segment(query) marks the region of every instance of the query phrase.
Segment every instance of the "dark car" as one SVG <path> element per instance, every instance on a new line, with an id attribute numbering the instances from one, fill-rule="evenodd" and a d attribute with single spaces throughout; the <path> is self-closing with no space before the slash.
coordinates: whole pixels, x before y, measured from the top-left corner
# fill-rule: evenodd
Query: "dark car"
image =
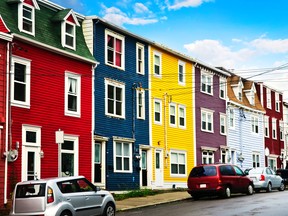
<path id="1" fill-rule="evenodd" d="M 276 174 L 281 176 L 284 181 L 284 184 L 286 188 L 288 185 L 288 169 L 277 169 L 276 172 Z"/>
<path id="2" fill-rule="evenodd" d="M 231 193 L 245 193 L 249 195 L 252 195 L 254 191 L 254 187 L 253 182 L 238 166 L 229 164 L 209 164 L 205 165 L 199 165 L 193 168 L 191 171 L 187 181 L 188 187 L 188 192 L 195 200 L 203 196 L 212 195 L 216 195 L 227 198 L 231 197 Z"/>

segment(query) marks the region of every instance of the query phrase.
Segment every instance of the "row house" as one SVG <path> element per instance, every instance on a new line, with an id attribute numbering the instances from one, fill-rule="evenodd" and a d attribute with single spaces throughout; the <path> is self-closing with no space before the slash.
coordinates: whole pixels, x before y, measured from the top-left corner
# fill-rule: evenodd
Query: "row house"
<path id="1" fill-rule="evenodd" d="M 285 127 L 283 119 L 283 93 L 272 88 L 268 86 L 260 82 L 256 85 L 258 97 L 260 98 L 260 102 L 266 111 L 263 122 L 264 122 L 264 127 L 265 159 L 265 165 L 270 167 L 274 169 L 280 168 L 284 168 L 283 162 L 284 156 L 284 141 L 285 137 L 284 132 Z"/>
<path id="2" fill-rule="evenodd" d="M 283 101 L 283 127 L 284 143 L 284 153 L 282 159 L 282 167 L 286 169 L 288 169 L 288 144 L 287 140 L 288 136 L 288 103 Z"/>
<path id="3" fill-rule="evenodd" d="M 243 169 L 255 167 L 265 166 L 264 159 L 265 161 L 264 142 L 264 126 L 263 126 L 265 110 L 262 106 L 257 94 L 257 90 L 254 82 L 244 79 L 234 74 L 232 74 L 227 80 L 227 124 L 228 128 L 227 135 L 227 146 L 230 152 L 229 159 L 230 163 L 239 165 Z"/>
<path id="4" fill-rule="evenodd" d="M 7 34 L 13 36 L 12 42 L 9 36 L 5 36 L 9 42 L 9 57 L 1 53 L 1 74 L 7 74 L 9 85 L 7 93 L 7 106 L 5 104 L 5 96 L 1 94 L 1 115 L 8 115 L 5 127 L 6 135 L 1 134 L 1 157 L 1 167 L 5 164 L 6 168 L 1 170 L 1 198 L 6 203 L 7 199 L 14 188 L 15 183 L 19 181 L 56 176 L 77 175 L 84 175 L 91 180 L 92 155 L 91 155 L 93 126 L 92 121 L 93 112 L 92 107 L 93 99 L 92 94 L 93 84 L 92 79 L 96 62 L 86 45 L 82 30 L 82 24 L 84 17 L 69 10 L 44 0 L 0 0 L 1 26 L 1 38 L 3 34 L 3 20 L 6 24 Z M 1 52 L 7 52 L 6 45 L 1 41 Z M 1 78 L 1 91 L 6 87 L 2 85 L 3 75 Z M 2 109 L 5 105 L 7 108 L 5 113 Z M 7 139 L 4 146 L 3 136 Z"/>

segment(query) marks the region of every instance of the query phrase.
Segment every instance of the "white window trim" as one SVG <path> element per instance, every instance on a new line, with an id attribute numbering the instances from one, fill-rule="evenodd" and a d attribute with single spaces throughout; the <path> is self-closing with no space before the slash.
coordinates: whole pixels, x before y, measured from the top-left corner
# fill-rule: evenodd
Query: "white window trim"
<path id="1" fill-rule="evenodd" d="M 268 138 L 270 137 L 269 122 L 269 116 L 264 116 L 264 136 Z M 267 136 L 266 133 L 266 127 L 267 129 Z"/>
<path id="2" fill-rule="evenodd" d="M 136 72 L 139 74 L 144 75 L 145 73 L 145 50 L 144 45 L 137 43 L 136 46 Z M 141 49 L 142 62 L 140 73 L 139 70 L 139 65 L 138 63 L 139 59 L 139 55 L 138 50 Z"/>
<path id="3" fill-rule="evenodd" d="M 178 82 L 179 84 L 184 86 L 186 82 L 186 63 L 182 61 L 178 60 Z M 182 73 L 183 76 L 183 81 L 180 81 L 179 78 L 180 71 L 179 70 L 179 66 L 182 66 L 183 72 L 182 70 L 183 74 Z"/>
<path id="4" fill-rule="evenodd" d="M 214 162 L 215 152 L 214 151 L 204 150 L 201 152 L 202 164 L 204 164 L 203 159 L 206 158 L 208 162 L 210 157 L 212 159 L 211 161 L 211 164 L 215 163 Z M 202 154 L 205 152 L 208 154 L 206 155 Z M 212 153 L 211 157 L 209 154 L 209 153 Z"/>
<path id="5" fill-rule="evenodd" d="M 107 29 L 105 31 L 105 64 L 113 67 L 118 68 L 122 70 L 125 70 L 125 37 L 119 34 L 113 32 Z M 114 56 L 114 63 L 112 64 L 108 62 L 108 54 L 107 49 L 108 51 L 107 42 L 108 35 L 112 35 L 111 36 L 118 39 L 122 41 L 122 48 L 121 52 L 122 54 L 121 63 L 121 67 L 117 66 L 115 62 L 116 61 L 115 52 L 115 51 L 113 52 Z"/>
<path id="6" fill-rule="evenodd" d="M 273 118 L 272 119 L 272 139 L 277 139 L 277 119 Z M 275 130 L 275 137 L 273 131 Z"/>
<path id="7" fill-rule="evenodd" d="M 125 118 L 125 102 L 126 104 L 125 97 L 125 85 L 122 83 L 115 81 L 107 79 L 105 79 L 105 115 L 114 117 L 119 118 Z M 111 86 L 117 87 L 122 89 L 122 108 L 122 114 L 121 116 L 119 115 L 108 113 L 108 92 L 107 94 L 108 89 L 108 85 L 113 85 Z"/>
<path id="8" fill-rule="evenodd" d="M 132 152 L 132 143 L 130 142 L 118 141 L 114 140 L 113 143 L 113 158 L 114 172 L 117 173 L 131 173 L 133 172 L 132 165 L 132 159 L 133 161 Z M 123 170 L 123 166 L 124 166 L 122 163 L 122 170 L 116 170 L 116 143 L 122 143 L 122 145 L 123 147 L 123 143 L 128 144 L 129 144 L 129 170 L 125 171 Z M 123 153 L 121 157 L 123 158 Z"/>
<path id="9" fill-rule="evenodd" d="M 22 128 L 22 145 L 24 146 L 28 146 L 41 147 L 41 127 L 37 126 L 23 125 Z M 26 132 L 28 131 L 35 132 L 36 134 L 36 143 L 34 143 L 26 142 Z"/>
<path id="10" fill-rule="evenodd" d="M 234 108 L 230 108 L 229 111 L 229 129 L 235 129 L 235 109 Z M 231 118 L 231 110 L 233 112 L 233 116 Z M 231 120 L 232 118 L 233 126 L 231 126 L 231 125 Z"/>
<path id="11" fill-rule="evenodd" d="M 182 165 L 185 165 L 185 174 L 176 174 L 172 173 L 172 166 L 171 168 L 172 163 L 170 159 L 170 176 L 173 177 L 186 177 L 187 175 L 187 152 L 183 151 L 181 151 L 171 150 L 170 154 L 170 158 L 172 158 L 172 153 L 177 154 L 177 158 L 179 154 L 183 154 L 185 158 L 185 163 Z M 179 162 L 176 164 L 179 165 Z"/>
<path id="12" fill-rule="evenodd" d="M 285 130 L 284 126 L 284 122 L 282 120 L 280 121 L 279 122 L 280 131 L 279 129 L 280 133 L 280 140 L 283 141 L 284 141 L 284 128 Z"/>
<path id="13" fill-rule="evenodd" d="M 160 53 L 161 52 L 155 51 L 153 53 L 153 72 L 154 76 L 159 78 L 162 77 L 162 54 Z M 155 70 L 155 55 L 159 56 L 159 74 L 156 74 L 154 68 Z"/>
<path id="14" fill-rule="evenodd" d="M 227 133 L 227 125 L 226 114 L 220 113 L 220 134 L 222 135 L 226 135 Z M 221 122 L 222 118 L 223 119 L 224 125 L 223 124 L 224 128 L 224 133 L 221 132 L 222 123 Z"/>
<path id="15" fill-rule="evenodd" d="M 259 166 L 257 166 L 257 161 L 255 161 L 256 167 L 261 167 L 260 153 L 256 152 L 253 152 L 252 155 L 252 167 L 254 167 L 253 165 L 254 163 L 254 161 L 253 158 L 254 160 L 253 156 L 254 156 L 256 160 L 258 155 L 259 160 Z"/>
<path id="16" fill-rule="evenodd" d="M 259 128 L 260 130 L 259 125 L 259 117 L 255 116 L 252 115 L 251 118 L 251 133 L 257 135 L 259 134 Z M 257 128 L 258 132 L 256 132 L 256 131 L 256 125 L 258 129 Z"/>
<path id="17" fill-rule="evenodd" d="M 177 127 L 177 108 L 175 103 L 170 103 L 169 106 L 169 126 L 173 127 Z M 175 119 L 175 123 L 173 123 L 175 124 L 171 123 L 170 115 L 171 117 L 171 107 L 174 107 L 174 111 L 175 111 L 174 115 Z"/>
<path id="18" fill-rule="evenodd" d="M 154 119 L 154 123 L 160 125 L 162 125 L 162 100 L 158 99 L 154 99 L 153 108 L 154 114 L 153 115 Z M 155 115 L 156 111 L 155 108 L 155 104 L 156 102 L 159 103 L 160 109 L 160 121 L 156 121 L 155 119 Z"/>
<path id="19" fill-rule="evenodd" d="M 35 8 L 32 6 L 28 4 L 24 3 L 20 3 L 19 5 L 18 3 L 18 28 L 20 32 L 22 32 L 35 36 Z M 24 6 L 31 9 L 31 14 L 32 12 L 31 16 L 33 17 L 31 17 L 32 25 L 32 32 L 27 31 L 23 29 L 23 12 Z"/>
<path id="20" fill-rule="evenodd" d="M 214 111 L 208 109 L 202 108 L 201 109 L 201 131 L 210 133 L 214 133 Z M 207 128 L 205 131 L 202 127 L 202 114 L 204 113 L 206 114 L 206 118 L 205 122 L 208 123 L 206 124 Z M 208 130 L 208 124 L 210 122 L 206 121 L 208 120 L 208 114 L 211 115 L 211 130 L 212 131 Z"/>
<path id="21" fill-rule="evenodd" d="M 271 96 L 271 89 L 267 88 L 266 89 L 266 107 L 270 109 L 272 108 L 271 103 L 272 105 Z"/>
<path id="22" fill-rule="evenodd" d="M 186 107 L 182 105 L 178 105 L 178 122 L 179 128 L 186 129 Z M 180 125 L 180 111 L 181 107 L 184 111 L 184 126 L 182 125 Z"/>
<path id="23" fill-rule="evenodd" d="M 80 75 L 75 73 L 65 71 L 65 113 L 66 116 L 79 117 L 81 116 L 81 77 Z M 68 110 L 68 97 L 69 85 L 69 81 L 68 83 L 69 78 L 72 78 L 77 80 L 76 93 L 77 91 L 77 112 Z"/>
<path id="24" fill-rule="evenodd" d="M 30 60 L 19 57 L 13 56 L 11 61 L 11 72 L 12 70 L 11 79 L 11 105 L 29 109 L 30 107 L 30 100 L 31 82 L 31 62 Z M 26 81 L 26 89 L 25 102 L 14 100 L 14 77 L 15 63 L 21 64 L 26 66 L 26 77 L 25 75 Z"/>
<path id="25" fill-rule="evenodd" d="M 227 93 L 226 88 L 226 79 L 222 77 L 220 77 L 219 80 L 219 98 L 220 98 L 225 100 L 226 98 L 226 91 Z M 225 91 L 224 92 L 224 97 L 221 97 L 221 90 Z"/>
<path id="26" fill-rule="evenodd" d="M 61 23 L 61 27 L 62 31 L 61 38 L 62 46 L 65 47 L 75 50 L 76 48 L 76 25 L 73 23 L 66 20 Z M 66 24 L 68 24 L 72 26 L 73 28 L 73 35 L 68 34 L 70 35 L 69 36 L 73 37 L 73 46 L 68 45 L 66 39 L 67 32 L 66 31 Z"/>
<path id="27" fill-rule="evenodd" d="M 201 71 L 201 76 L 200 80 L 201 78 L 200 85 L 200 90 L 201 92 L 209 95 L 213 95 L 213 75 L 208 73 L 204 71 Z M 207 82 L 205 83 L 206 87 L 205 91 L 202 90 L 202 82 L 203 84 L 202 78 L 203 74 L 207 79 L 208 77 L 211 78 L 211 92 L 210 94 L 207 90 Z"/>
<path id="28" fill-rule="evenodd" d="M 136 104 L 137 114 L 137 118 L 140 119 L 145 120 L 145 90 L 141 89 L 137 89 L 136 92 L 136 102 L 137 100 Z M 138 95 L 141 94 L 142 94 L 142 101 L 141 99 L 142 105 L 141 109 L 142 113 L 142 116 L 140 116 L 139 109 L 139 100 Z"/>
<path id="29" fill-rule="evenodd" d="M 281 105 L 279 97 L 279 93 L 275 92 L 275 108 L 276 112 L 280 112 L 280 108 L 281 110 L 280 105 Z"/>

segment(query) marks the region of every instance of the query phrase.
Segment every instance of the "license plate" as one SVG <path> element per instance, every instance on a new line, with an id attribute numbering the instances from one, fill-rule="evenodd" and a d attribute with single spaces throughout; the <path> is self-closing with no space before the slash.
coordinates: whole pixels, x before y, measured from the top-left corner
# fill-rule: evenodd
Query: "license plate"
<path id="1" fill-rule="evenodd" d="M 206 188 L 206 184 L 200 184 L 200 188 Z"/>

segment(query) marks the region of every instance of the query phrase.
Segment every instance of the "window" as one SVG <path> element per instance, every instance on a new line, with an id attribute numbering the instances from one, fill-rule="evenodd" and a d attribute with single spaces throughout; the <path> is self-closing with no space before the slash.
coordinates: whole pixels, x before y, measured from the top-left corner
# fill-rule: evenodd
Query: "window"
<path id="1" fill-rule="evenodd" d="M 60 169 L 60 176 L 74 176 L 78 175 L 78 146 L 79 144 L 78 137 L 66 136 L 64 136 L 64 143 L 59 145 L 60 147 L 61 157 L 60 162 L 61 162 Z"/>
<path id="2" fill-rule="evenodd" d="M 266 107 L 270 109 L 271 109 L 271 90 L 267 88 L 266 89 Z"/>
<path id="3" fill-rule="evenodd" d="M 144 62 L 145 64 L 144 57 L 144 46 L 139 44 L 137 44 L 136 47 L 137 57 L 136 55 L 137 61 L 137 66 L 136 64 L 137 72 L 138 73 L 144 75 L 145 71 L 144 73 Z"/>
<path id="4" fill-rule="evenodd" d="M 238 100 L 241 101 L 242 101 L 242 90 L 243 89 L 239 88 L 238 95 Z"/>
<path id="5" fill-rule="evenodd" d="M 252 116 L 251 117 L 251 123 L 252 129 L 252 133 L 258 134 L 259 132 L 259 121 L 258 117 Z"/>
<path id="6" fill-rule="evenodd" d="M 35 34 L 35 8 L 32 6 L 27 4 L 21 3 L 23 4 L 19 4 L 18 11 L 19 12 L 18 17 L 18 26 L 20 31 L 23 32 L 33 35 Z"/>
<path id="7" fill-rule="evenodd" d="M 253 168 L 260 167 L 260 154 L 258 153 L 254 153 L 252 154 Z"/>
<path id="8" fill-rule="evenodd" d="M 181 128 L 185 128 L 186 126 L 186 107 L 179 105 L 179 110 L 178 108 L 179 116 L 179 127 Z"/>
<path id="9" fill-rule="evenodd" d="M 185 84 L 185 63 L 181 61 L 178 61 L 178 80 L 179 84 L 185 85 L 183 84 Z"/>
<path id="10" fill-rule="evenodd" d="M 125 86 L 122 84 L 111 80 L 105 79 L 105 114 L 110 116 L 122 118 L 125 118 Z"/>
<path id="11" fill-rule="evenodd" d="M 80 117 L 80 109 L 81 93 L 80 89 L 81 89 L 80 85 L 81 81 L 81 78 L 79 74 L 75 74 L 67 72 L 65 74 L 65 114 L 71 116 Z"/>
<path id="12" fill-rule="evenodd" d="M 201 77 L 201 92 L 203 92 L 211 95 L 213 94 L 212 90 L 213 86 L 213 76 L 202 72 Z"/>
<path id="13" fill-rule="evenodd" d="M 76 25 L 74 23 L 66 21 L 62 22 L 62 32 L 63 30 L 62 39 L 62 45 L 63 47 L 67 47 L 73 49 L 75 49 L 76 39 Z"/>
<path id="14" fill-rule="evenodd" d="M 280 104 L 279 93 L 275 93 L 275 110 L 278 112 L 280 112 Z"/>
<path id="15" fill-rule="evenodd" d="M 117 172 L 132 172 L 132 145 L 133 144 L 124 142 L 123 142 L 118 141 L 114 142 L 114 153 L 115 151 L 114 158 L 114 171 Z"/>
<path id="16" fill-rule="evenodd" d="M 202 164 L 213 164 L 214 162 L 214 152 L 212 151 L 202 151 Z"/>
<path id="17" fill-rule="evenodd" d="M 186 175 L 186 155 L 185 153 L 177 152 L 171 152 L 171 174 L 174 175 Z"/>
<path id="18" fill-rule="evenodd" d="M 221 77 L 219 83 L 220 81 L 219 86 L 219 96 L 221 99 L 225 99 L 226 97 L 226 79 Z"/>
<path id="19" fill-rule="evenodd" d="M 284 122 L 283 121 L 279 121 L 280 129 L 280 140 L 283 141 L 284 141 Z"/>
<path id="20" fill-rule="evenodd" d="M 229 113 L 229 127 L 231 128 L 235 128 L 235 122 L 234 109 L 230 108 Z"/>
<path id="21" fill-rule="evenodd" d="M 277 139 L 277 120 L 273 118 L 272 121 L 272 137 L 273 139 Z"/>
<path id="22" fill-rule="evenodd" d="M 138 90 L 136 91 L 137 95 L 137 118 L 140 119 L 145 119 L 145 91 L 143 90 Z"/>
<path id="23" fill-rule="evenodd" d="M 224 114 L 220 114 L 220 133 L 221 135 L 225 135 L 226 133 L 226 115 Z"/>
<path id="24" fill-rule="evenodd" d="M 226 149 L 222 149 L 221 152 L 221 163 L 227 163 L 227 154 Z"/>
<path id="25" fill-rule="evenodd" d="M 265 116 L 264 119 L 264 127 L 265 131 L 263 132 L 265 132 L 264 136 L 267 137 L 269 137 L 269 116 Z"/>
<path id="26" fill-rule="evenodd" d="M 169 121 L 170 125 L 171 126 L 176 126 L 176 105 L 174 104 L 170 104 L 169 109 L 169 113 L 170 119 L 169 117 L 170 123 Z"/>
<path id="27" fill-rule="evenodd" d="M 201 130 L 207 132 L 212 132 L 214 131 L 213 126 L 213 113 L 212 111 L 202 110 L 201 111 Z"/>
<path id="28" fill-rule="evenodd" d="M 107 30 L 105 32 L 105 39 L 106 37 L 105 46 L 105 63 L 112 66 L 117 67 L 124 70 L 124 55 L 125 51 L 124 41 L 124 37 L 118 34 L 116 34 Z"/>
<path id="29" fill-rule="evenodd" d="M 31 61 L 16 57 L 12 57 L 12 66 L 11 71 L 12 69 L 11 80 L 11 95 L 12 105 L 19 106 L 26 108 L 30 108 L 30 86 L 31 66 Z"/>
<path id="30" fill-rule="evenodd" d="M 276 171 L 277 167 L 276 159 L 274 158 L 268 158 L 268 165 L 272 170 Z"/>
<path id="31" fill-rule="evenodd" d="M 157 99 L 155 99 L 154 102 L 154 122 L 158 124 L 162 124 L 162 101 Z"/>
<path id="32" fill-rule="evenodd" d="M 162 70 L 161 65 L 161 60 L 162 62 L 161 58 L 161 54 L 157 52 L 154 52 L 153 65 L 154 63 L 154 75 L 159 76 L 161 76 L 162 71 L 160 70 Z"/>

